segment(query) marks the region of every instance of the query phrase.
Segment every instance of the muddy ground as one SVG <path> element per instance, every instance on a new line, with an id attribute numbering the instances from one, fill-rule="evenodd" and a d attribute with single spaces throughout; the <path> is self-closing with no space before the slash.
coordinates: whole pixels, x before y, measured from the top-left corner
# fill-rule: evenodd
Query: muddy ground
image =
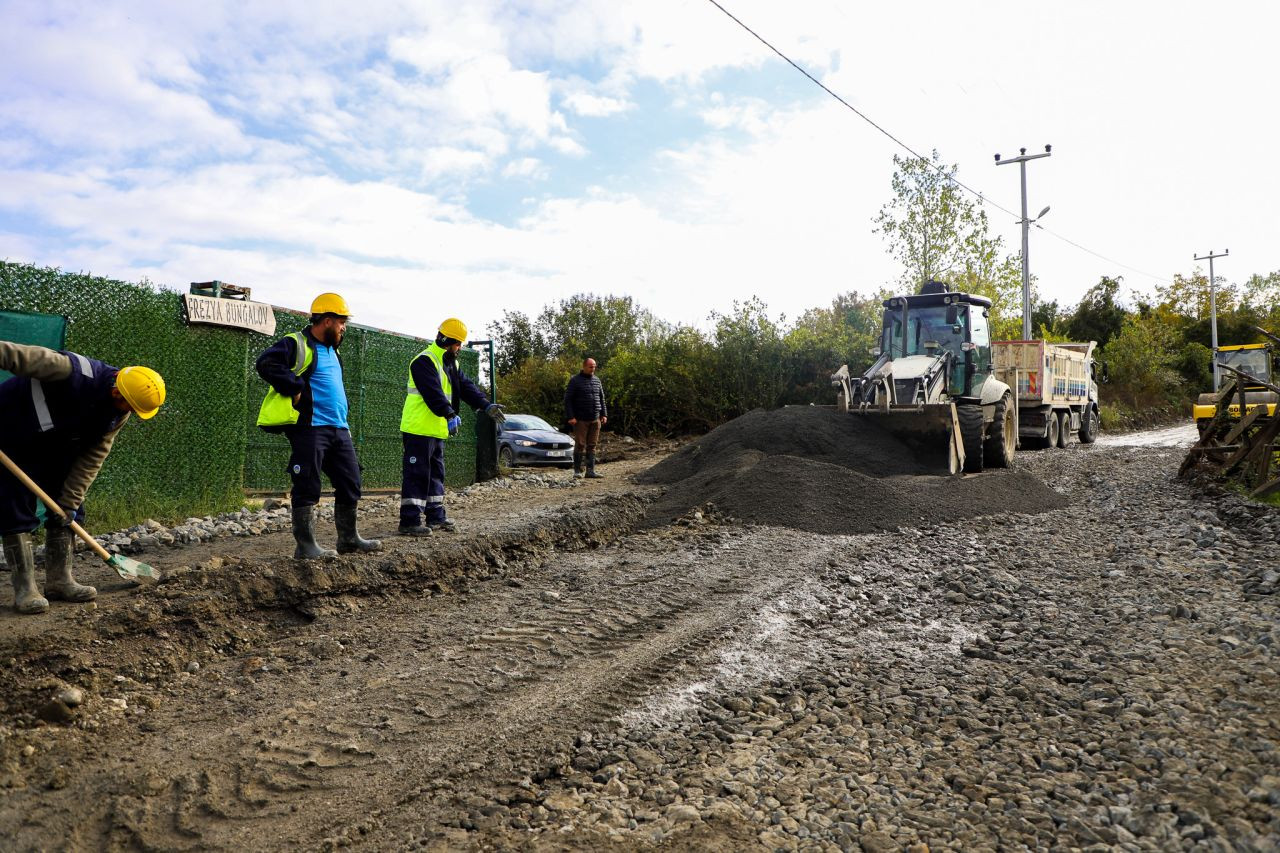
<path id="1" fill-rule="evenodd" d="M 1036 476 L 1068 506 L 1032 516 L 1016 505 L 980 518 L 931 517 L 887 532 L 835 535 L 732 521 L 713 507 L 692 510 L 664 526 L 645 523 L 663 488 L 632 482 L 659 454 L 605 465 L 606 480 L 554 488 L 539 480 L 480 490 L 451 504 L 461 532 L 417 542 L 388 536 L 386 554 L 294 563 L 288 533 L 225 539 L 140 555 L 167 573 L 163 583 L 130 588 L 81 555 L 77 572 L 103 592 L 95 606 L 56 604 L 46 617 L 18 617 L 0 592 L 0 833 L 6 849 L 535 849 L 902 850 L 977 849 L 1274 850 L 1280 847 L 1280 681 L 1277 673 L 1280 512 L 1195 493 L 1173 479 L 1179 449 L 1135 440 L 1018 455 L 1018 473 L 990 472 L 980 477 Z M 368 501 L 366 534 L 394 529 L 394 501 Z"/>

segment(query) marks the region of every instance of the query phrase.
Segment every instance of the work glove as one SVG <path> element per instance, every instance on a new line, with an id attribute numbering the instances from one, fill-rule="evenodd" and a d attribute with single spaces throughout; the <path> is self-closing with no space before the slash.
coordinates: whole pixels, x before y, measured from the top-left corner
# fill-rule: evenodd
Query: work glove
<path id="1" fill-rule="evenodd" d="M 506 419 L 502 406 L 495 403 L 491 403 L 485 408 L 485 412 L 495 423 L 500 426 L 504 424 Z"/>
<path id="2" fill-rule="evenodd" d="M 448 433 L 451 437 L 457 435 L 461 424 L 461 419 L 459 415 L 454 415 L 448 419 Z"/>

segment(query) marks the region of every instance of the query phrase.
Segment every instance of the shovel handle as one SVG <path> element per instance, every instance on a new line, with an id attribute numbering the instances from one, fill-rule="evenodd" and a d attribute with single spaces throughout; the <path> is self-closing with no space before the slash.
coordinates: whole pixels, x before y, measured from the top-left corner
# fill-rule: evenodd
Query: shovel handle
<path id="1" fill-rule="evenodd" d="M 110 561 L 111 557 L 110 553 L 76 522 L 68 517 L 64 510 L 52 499 L 2 451 L 0 451 L 0 461 L 8 471 L 42 501 L 49 510 L 68 523 L 71 529 L 104 561 Z"/>

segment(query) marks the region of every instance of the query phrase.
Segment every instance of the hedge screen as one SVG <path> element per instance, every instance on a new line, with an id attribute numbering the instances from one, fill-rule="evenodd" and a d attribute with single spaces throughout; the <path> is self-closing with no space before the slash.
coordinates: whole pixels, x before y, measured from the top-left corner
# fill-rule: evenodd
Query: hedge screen
<path id="1" fill-rule="evenodd" d="M 286 439 L 265 433 L 253 426 L 266 386 L 252 369 L 257 356 L 272 340 L 256 333 L 186 323 L 179 292 L 25 264 L 0 262 L 0 309 L 66 316 L 66 348 L 118 366 L 135 363 L 154 367 L 166 380 L 167 400 L 159 415 L 150 421 L 131 420 L 118 439 L 86 502 L 91 524 L 114 528 L 149 517 L 181 518 L 242 506 L 244 490 L 288 490 Z M 410 359 L 429 343 L 424 340 L 351 325 L 342 348 L 345 384 L 351 405 L 351 426 L 367 488 L 399 488 L 401 478 L 399 423 Z M 474 416 L 467 410 L 461 436 L 447 445 L 449 483 L 456 487 L 471 483 L 475 475 Z M 307 322 L 302 313 L 277 309 L 277 337 L 299 329 Z M 463 370 L 475 380 L 479 356 L 466 349 L 459 354 Z"/>

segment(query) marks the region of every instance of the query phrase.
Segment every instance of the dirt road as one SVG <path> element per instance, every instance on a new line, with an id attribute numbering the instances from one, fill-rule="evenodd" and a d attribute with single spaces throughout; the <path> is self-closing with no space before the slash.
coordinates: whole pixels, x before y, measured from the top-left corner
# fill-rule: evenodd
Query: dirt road
<path id="1" fill-rule="evenodd" d="M 455 505 L 463 532 L 420 542 L 392 538 L 387 555 L 296 563 L 285 559 L 287 534 L 220 540 L 147 558 L 171 573 L 156 587 L 108 590 L 95 609 L 59 606 L 48 619 L 0 617 L 0 672 L 7 681 L 0 727 L 0 830 L 9 849 L 307 849 L 349 846 L 376 849 L 896 849 L 1073 848 L 1268 850 L 1280 845 L 1280 681 L 1276 666 L 1279 513 L 1196 496 L 1171 478 L 1181 454 L 1176 448 L 1114 445 L 1020 454 L 1018 463 L 1070 501 L 1065 512 L 929 521 L 893 532 L 840 536 L 726 522 L 710 509 L 653 529 L 641 523 L 658 491 L 626 480 L 653 458 L 608 467 L 609 480 L 560 489 L 528 482 L 481 491 Z M 389 502 L 364 523 L 375 533 L 395 525 Z"/>

